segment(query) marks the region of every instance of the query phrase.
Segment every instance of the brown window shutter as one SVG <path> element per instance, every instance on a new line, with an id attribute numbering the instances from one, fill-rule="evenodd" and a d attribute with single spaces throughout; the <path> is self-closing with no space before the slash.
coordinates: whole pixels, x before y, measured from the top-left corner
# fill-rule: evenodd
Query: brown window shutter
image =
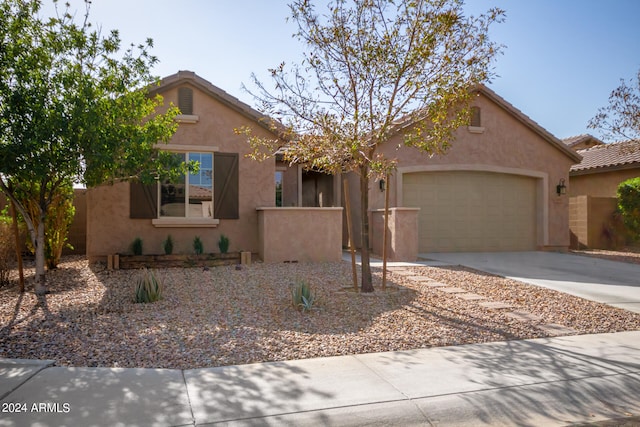
<path id="1" fill-rule="evenodd" d="M 139 182 L 130 182 L 130 219 L 153 219 L 157 218 L 157 195 L 158 197 L 157 183 L 151 184 L 143 184 Z"/>
<path id="2" fill-rule="evenodd" d="M 225 153 L 215 152 L 214 157 L 214 218 L 219 219 L 239 219 L 239 157 L 238 153 Z"/>
<path id="3" fill-rule="evenodd" d="M 180 110 L 182 115 L 193 115 L 193 89 L 185 87 L 178 88 L 178 106 Z"/>

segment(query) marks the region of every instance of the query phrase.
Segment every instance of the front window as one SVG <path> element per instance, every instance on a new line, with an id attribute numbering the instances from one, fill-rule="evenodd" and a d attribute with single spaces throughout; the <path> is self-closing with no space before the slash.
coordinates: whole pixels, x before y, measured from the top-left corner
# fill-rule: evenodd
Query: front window
<path id="1" fill-rule="evenodd" d="M 282 207 L 283 205 L 283 180 L 284 172 L 282 171 L 276 171 L 275 174 L 275 192 L 276 190 L 275 197 L 276 207 Z"/>
<path id="2" fill-rule="evenodd" d="M 197 152 L 175 154 L 182 162 L 198 162 L 199 168 L 197 172 L 190 172 L 176 179 L 163 181 L 160 186 L 159 211 L 159 217 L 204 218 L 213 218 L 213 153 Z"/>

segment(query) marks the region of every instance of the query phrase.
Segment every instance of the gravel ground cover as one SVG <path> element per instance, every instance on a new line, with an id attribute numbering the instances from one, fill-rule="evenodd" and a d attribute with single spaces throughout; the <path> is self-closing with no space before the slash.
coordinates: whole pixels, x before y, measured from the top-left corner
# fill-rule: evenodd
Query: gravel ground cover
<path id="1" fill-rule="evenodd" d="M 484 301 L 506 302 L 514 307 L 510 310 L 534 314 L 535 321 L 522 321 L 508 315 L 509 310 L 483 308 L 476 300 L 467 300 L 395 271 L 388 272 L 388 291 L 380 291 L 381 271 L 374 269 L 376 293 L 360 294 L 350 290 L 351 272 L 349 263 L 254 264 L 236 271 L 235 266 L 210 268 L 166 269 L 158 271 L 165 281 L 165 299 L 151 304 L 132 303 L 135 270 L 108 271 L 99 266 L 90 266 L 82 257 L 67 257 L 48 277 L 51 293 L 45 297 L 37 298 L 29 285 L 27 293 L 19 294 L 17 286 L 0 288 L 0 357 L 50 359 L 62 366 L 176 368 L 181 369 L 284 360 L 542 337 L 548 335 L 541 326 L 550 323 L 570 328 L 579 334 L 640 330 L 640 315 L 568 295 L 460 267 L 410 267 L 409 272 L 482 296 Z M 290 286 L 301 280 L 309 282 L 318 297 L 315 309 L 303 313 L 291 306 Z M 32 278 L 33 270 L 27 268 L 27 277 Z"/>
<path id="2" fill-rule="evenodd" d="M 571 252 L 577 255 L 587 256 L 600 258 L 615 261 L 630 263 L 640 264 L 640 248 L 626 248 L 622 251 L 602 250 L 598 249 L 588 250 L 572 250 Z"/>

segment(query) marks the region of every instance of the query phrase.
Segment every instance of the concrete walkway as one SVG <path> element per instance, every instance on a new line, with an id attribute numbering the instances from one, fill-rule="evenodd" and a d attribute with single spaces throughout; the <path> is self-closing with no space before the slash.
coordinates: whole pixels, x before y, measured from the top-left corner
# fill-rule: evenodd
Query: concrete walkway
<path id="1" fill-rule="evenodd" d="M 564 253 L 540 252 L 503 252 L 501 253 L 430 253 L 420 254 L 421 259 L 430 260 L 457 265 L 457 264 L 521 281 L 553 289 L 584 298 L 640 313 L 640 265 L 606 260 Z"/>
<path id="2" fill-rule="evenodd" d="M 494 426 L 555 426 L 640 416 L 640 335 L 638 331 L 468 345 L 407 351 L 189 370 L 54 367 L 48 362 L 0 359 L 0 426 L 181 426 L 222 424 L 226 425 L 359 426 L 382 425 Z"/>

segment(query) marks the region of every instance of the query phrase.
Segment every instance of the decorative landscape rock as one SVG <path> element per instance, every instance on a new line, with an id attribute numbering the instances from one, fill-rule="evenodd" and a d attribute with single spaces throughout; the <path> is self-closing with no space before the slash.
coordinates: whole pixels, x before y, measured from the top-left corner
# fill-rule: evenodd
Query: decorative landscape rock
<path id="1" fill-rule="evenodd" d="M 233 264 L 209 268 L 173 268 L 160 270 L 165 283 L 164 298 L 152 304 L 134 304 L 131 297 L 134 274 L 127 270 L 109 270 L 97 265 L 90 266 L 82 257 L 64 257 L 58 269 L 47 272 L 51 293 L 39 300 L 32 292 L 33 267 L 26 268 L 27 293 L 20 295 L 17 286 L 0 288 L 0 358 L 53 359 L 58 366 L 141 367 L 183 369 L 410 349 L 428 347 L 543 337 L 551 335 L 597 333 L 640 329 L 640 314 L 589 301 L 562 293 L 458 267 L 410 267 L 413 276 L 430 277 L 440 283 L 459 287 L 493 301 L 503 301 L 513 306 L 513 310 L 526 311 L 540 317 L 540 323 L 513 319 L 505 314 L 510 310 L 493 310 L 481 307 L 478 301 L 467 301 L 392 272 L 388 273 L 388 286 L 406 290 L 401 292 L 380 292 L 381 270 L 374 269 L 375 297 L 343 290 L 352 283 L 350 263 L 254 263 L 238 271 Z M 313 310 L 303 313 L 291 306 L 290 284 L 298 280 L 307 280 L 318 295 Z M 557 325 L 547 330 L 543 325 Z"/>

